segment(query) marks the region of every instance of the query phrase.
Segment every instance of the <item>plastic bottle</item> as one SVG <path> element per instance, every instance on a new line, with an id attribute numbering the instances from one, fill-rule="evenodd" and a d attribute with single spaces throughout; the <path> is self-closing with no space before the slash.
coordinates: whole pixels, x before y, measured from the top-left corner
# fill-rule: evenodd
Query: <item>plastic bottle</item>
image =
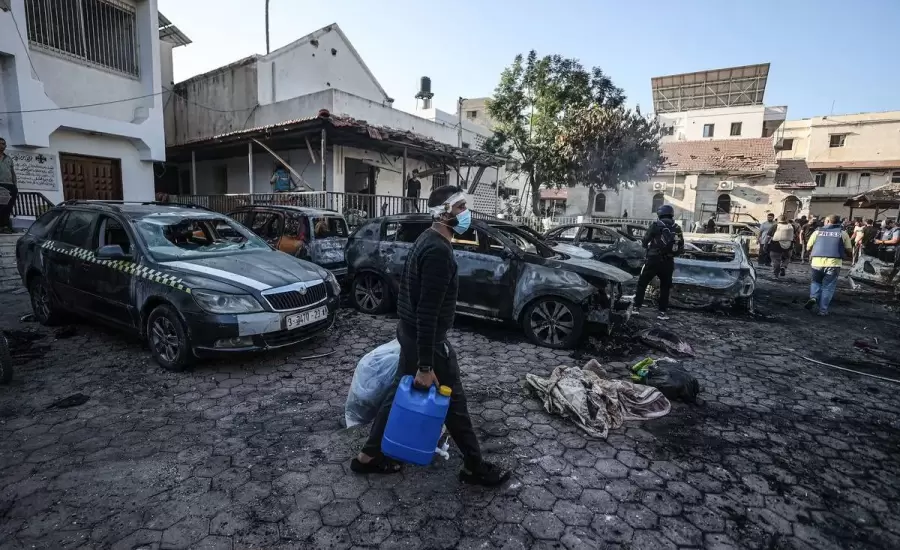
<path id="1" fill-rule="evenodd" d="M 449 386 L 433 387 L 426 391 L 413 388 L 413 377 L 409 374 L 402 378 L 396 393 L 390 413 L 382 442 L 382 451 L 385 455 L 404 462 L 420 465 L 429 465 L 434 455 L 449 407 L 452 390 Z"/>

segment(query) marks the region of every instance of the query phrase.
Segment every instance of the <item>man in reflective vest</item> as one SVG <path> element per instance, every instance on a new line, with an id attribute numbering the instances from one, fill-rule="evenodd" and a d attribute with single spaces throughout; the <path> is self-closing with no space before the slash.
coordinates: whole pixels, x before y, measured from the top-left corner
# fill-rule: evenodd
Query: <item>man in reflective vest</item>
<path id="1" fill-rule="evenodd" d="M 834 295 L 844 257 L 852 252 L 852 245 L 848 234 L 841 229 L 840 218 L 836 215 L 831 215 L 826 218 L 825 225 L 812 232 L 807 243 L 806 248 L 810 253 L 811 276 L 810 297 L 805 305 L 805 309 L 812 310 L 817 304 L 819 309 L 818 314 L 823 316 L 828 314 L 828 307 Z"/>

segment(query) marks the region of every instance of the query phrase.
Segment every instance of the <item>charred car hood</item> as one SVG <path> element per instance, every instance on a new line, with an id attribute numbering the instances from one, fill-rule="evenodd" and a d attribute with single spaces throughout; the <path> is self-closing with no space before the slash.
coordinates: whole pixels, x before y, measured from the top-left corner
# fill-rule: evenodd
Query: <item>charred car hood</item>
<path id="1" fill-rule="evenodd" d="M 592 253 L 577 246 L 565 243 L 554 243 L 552 247 L 555 251 L 576 258 L 588 259 L 592 258 Z"/>
<path id="2" fill-rule="evenodd" d="M 621 283 L 629 281 L 634 277 L 632 275 L 611 265 L 594 260 L 581 258 L 570 257 L 565 259 L 547 259 L 545 264 L 549 267 L 575 272 L 581 275 L 599 277 Z"/>
<path id="3" fill-rule="evenodd" d="M 323 270 L 313 264 L 276 251 L 262 251 L 235 255 L 164 262 L 159 265 L 167 269 L 196 288 L 222 289 L 226 285 L 246 291 L 261 291 L 284 286 L 299 282 L 307 282 L 324 278 Z"/>

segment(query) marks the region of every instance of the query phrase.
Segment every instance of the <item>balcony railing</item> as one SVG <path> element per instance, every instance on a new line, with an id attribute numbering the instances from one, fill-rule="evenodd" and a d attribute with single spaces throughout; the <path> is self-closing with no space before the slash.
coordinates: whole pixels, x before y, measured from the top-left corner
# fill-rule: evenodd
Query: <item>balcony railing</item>
<path id="1" fill-rule="evenodd" d="M 365 219 L 396 214 L 414 212 L 425 212 L 427 208 L 427 200 L 393 196 L 314 191 L 308 192 L 213 195 L 175 195 L 159 196 L 158 199 L 170 203 L 195 204 L 220 213 L 226 214 L 242 206 L 251 205 L 263 206 L 268 205 L 293 206 L 331 210 L 343 214 L 351 226 L 355 226 Z"/>
<path id="2" fill-rule="evenodd" d="M 16 203 L 13 209 L 13 215 L 16 217 L 32 217 L 37 218 L 49 209 L 54 207 L 54 203 L 45 197 L 41 192 L 35 191 L 19 191 L 17 196 Z"/>

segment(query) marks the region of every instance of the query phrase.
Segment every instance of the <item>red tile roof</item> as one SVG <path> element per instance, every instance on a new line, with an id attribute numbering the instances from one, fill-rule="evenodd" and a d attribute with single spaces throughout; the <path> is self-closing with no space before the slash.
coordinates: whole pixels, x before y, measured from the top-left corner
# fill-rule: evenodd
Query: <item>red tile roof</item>
<path id="1" fill-rule="evenodd" d="M 777 166 L 772 138 L 753 138 L 751 139 L 735 139 L 678 141 L 661 144 L 662 154 L 666 159 L 662 171 L 697 172 L 758 173 L 776 169 Z"/>
<path id="2" fill-rule="evenodd" d="M 808 166 L 805 160 L 779 160 L 774 182 L 775 188 L 784 189 L 808 189 L 815 188 L 816 184 Z"/>
<path id="3" fill-rule="evenodd" d="M 541 189 L 540 194 L 540 199 L 561 200 L 566 200 L 567 198 L 568 189 L 564 188 L 560 189 Z"/>

